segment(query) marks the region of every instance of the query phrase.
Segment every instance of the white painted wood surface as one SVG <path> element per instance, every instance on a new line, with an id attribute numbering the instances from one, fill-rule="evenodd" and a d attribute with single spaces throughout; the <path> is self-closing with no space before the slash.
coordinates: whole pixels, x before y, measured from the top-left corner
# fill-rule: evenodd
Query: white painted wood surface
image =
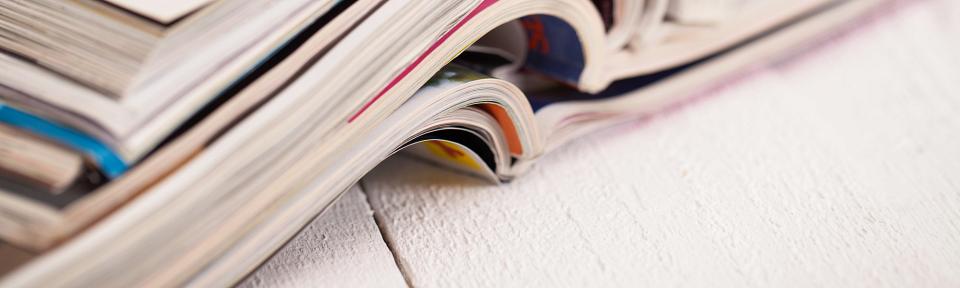
<path id="1" fill-rule="evenodd" d="M 405 282 L 372 217 L 373 213 L 364 194 L 357 186 L 348 191 L 325 213 L 318 217 L 255 272 L 250 275 L 237 286 L 241 287 L 406 287 Z"/>
<path id="2" fill-rule="evenodd" d="M 244 282 L 242 286 L 402 286 L 428 287 L 553 286 L 755 286 L 960 287 L 960 0 L 912 2 L 808 53 L 759 70 L 660 116 L 604 130 L 572 143 L 547 156 L 529 174 L 509 184 L 496 186 L 403 158 L 390 159 L 361 182 L 369 202 L 361 201 L 364 195 L 353 191 Z M 371 206 L 377 215 L 378 231 L 370 212 Z"/>

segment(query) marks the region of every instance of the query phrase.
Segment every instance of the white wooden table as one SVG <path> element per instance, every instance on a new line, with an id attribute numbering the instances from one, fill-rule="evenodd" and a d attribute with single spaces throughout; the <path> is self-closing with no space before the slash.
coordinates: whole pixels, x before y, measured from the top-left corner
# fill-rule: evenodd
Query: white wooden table
<path id="1" fill-rule="evenodd" d="M 604 130 L 572 143 L 543 158 L 533 172 L 509 184 L 496 186 L 404 158 L 389 159 L 253 274 L 240 286 L 442 287 L 563 286 L 695 286 L 960 287 L 960 0 L 929 0 L 903 4 L 852 31 L 800 55 L 753 72 L 686 105 L 655 117 Z"/>

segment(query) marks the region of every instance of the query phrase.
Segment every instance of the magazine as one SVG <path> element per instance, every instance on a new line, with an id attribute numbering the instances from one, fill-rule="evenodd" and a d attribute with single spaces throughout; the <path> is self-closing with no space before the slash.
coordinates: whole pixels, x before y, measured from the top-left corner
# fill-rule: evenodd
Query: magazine
<path id="1" fill-rule="evenodd" d="M 523 176 L 542 155 L 583 134 L 660 111 L 756 65 L 767 63 L 827 36 L 885 2 L 868 0 L 802 0 L 798 1 L 594 0 L 351 1 L 121 0 L 45 1 L 3 1 L 0 27 L 0 127 L 0 253 L 5 270 L 0 286 L 226 286 L 246 275 L 380 162 L 397 152 L 487 180 L 493 185 Z"/>

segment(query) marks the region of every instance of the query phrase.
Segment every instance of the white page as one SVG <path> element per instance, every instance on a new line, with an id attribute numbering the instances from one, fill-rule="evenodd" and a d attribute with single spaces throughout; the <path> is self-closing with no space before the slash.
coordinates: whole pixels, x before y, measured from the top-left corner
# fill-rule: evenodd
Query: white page
<path id="1" fill-rule="evenodd" d="M 167 24 L 213 1 L 214 0 L 105 0 L 105 1 L 131 11 L 139 14 L 143 16 L 162 23 Z"/>

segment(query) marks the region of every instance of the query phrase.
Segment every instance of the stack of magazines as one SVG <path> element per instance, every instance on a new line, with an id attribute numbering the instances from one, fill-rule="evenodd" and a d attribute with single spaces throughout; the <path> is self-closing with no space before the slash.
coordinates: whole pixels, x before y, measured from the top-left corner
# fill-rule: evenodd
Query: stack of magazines
<path id="1" fill-rule="evenodd" d="M 459 1 L 311 0 L 0 0 L 0 274 L 0 285 L 14 287 L 115 287 L 190 285 L 203 287 L 229 285 L 246 275 L 379 162 L 397 152 L 497 183 L 521 177 L 541 155 L 586 132 L 651 114 L 743 71 L 823 37 L 881 4 L 879 0 L 474 0 Z"/>

